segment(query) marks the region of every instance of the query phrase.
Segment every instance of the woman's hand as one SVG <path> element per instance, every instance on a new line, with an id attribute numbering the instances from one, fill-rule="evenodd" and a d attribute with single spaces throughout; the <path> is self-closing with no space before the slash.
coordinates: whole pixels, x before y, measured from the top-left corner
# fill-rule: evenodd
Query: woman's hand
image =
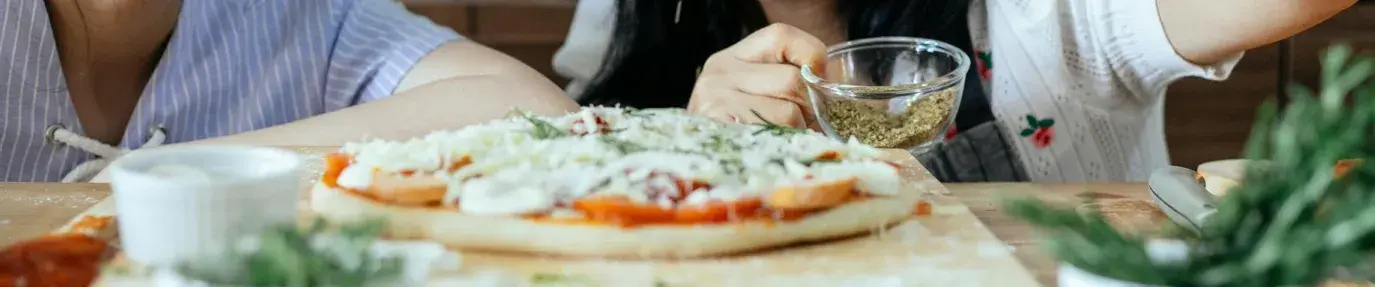
<path id="1" fill-rule="evenodd" d="M 773 24 L 752 34 L 730 47 L 714 54 L 707 60 L 697 79 L 688 108 L 691 112 L 733 122 L 759 123 L 762 119 L 773 123 L 794 126 L 804 126 L 813 123 L 811 111 L 805 95 L 807 89 L 800 77 L 800 66 L 810 65 L 816 69 L 823 68 L 827 47 L 819 39 L 799 29 L 783 24 Z"/>

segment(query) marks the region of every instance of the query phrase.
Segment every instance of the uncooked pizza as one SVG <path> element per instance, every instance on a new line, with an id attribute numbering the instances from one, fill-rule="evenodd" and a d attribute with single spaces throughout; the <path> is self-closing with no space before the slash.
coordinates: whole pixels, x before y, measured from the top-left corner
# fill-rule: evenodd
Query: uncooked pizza
<path id="1" fill-rule="evenodd" d="M 915 192 L 904 192 L 898 166 L 882 158 L 883 151 L 854 141 L 840 142 L 811 131 L 769 124 L 760 125 L 723 123 L 675 109 L 640 110 L 592 106 L 564 116 L 546 117 L 523 113 L 454 131 L 443 131 L 407 141 L 372 141 L 348 144 L 326 158 L 325 172 L 312 191 L 311 208 L 326 219 L 346 221 L 380 217 L 389 220 L 389 237 L 434 240 L 457 248 L 579 256 L 656 258 L 720 255 L 858 234 L 899 222 L 925 206 Z"/>

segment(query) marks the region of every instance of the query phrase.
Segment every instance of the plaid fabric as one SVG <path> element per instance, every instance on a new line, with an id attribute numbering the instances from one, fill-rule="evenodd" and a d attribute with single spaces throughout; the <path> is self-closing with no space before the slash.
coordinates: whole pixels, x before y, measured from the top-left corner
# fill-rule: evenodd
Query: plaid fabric
<path id="1" fill-rule="evenodd" d="M 919 154 L 914 154 L 933 176 L 942 182 L 988 182 L 1027 181 L 1028 177 L 1015 151 L 1010 144 L 1010 140 L 995 121 L 989 121 L 967 130 L 963 130 L 945 143 L 937 145 Z"/>

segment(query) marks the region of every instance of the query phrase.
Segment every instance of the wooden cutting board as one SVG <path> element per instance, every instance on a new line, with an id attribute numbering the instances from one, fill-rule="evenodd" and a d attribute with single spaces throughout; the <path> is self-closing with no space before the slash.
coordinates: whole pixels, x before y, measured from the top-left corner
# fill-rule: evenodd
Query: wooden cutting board
<path id="1" fill-rule="evenodd" d="M 473 280 L 503 280 L 497 286 L 529 286 L 532 276 L 555 274 L 568 278 L 562 286 L 906 286 L 1039 286 L 1032 275 L 1013 257 L 1011 248 L 999 240 L 962 204 L 954 198 L 940 195 L 949 193 L 908 152 L 892 149 L 886 156 L 903 166 L 905 192 L 937 194 L 930 197 L 935 206 L 933 215 L 915 217 L 892 227 L 861 236 L 720 258 L 653 261 L 563 258 L 523 254 L 505 254 L 478 252 L 462 252 L 461 267 L 455 270 L 437 270 L 432 286 L 489 286 Z M 126 271 L 132 264 L 117 257 L 106 269 L 96 286 L 152 286 L 147 276 Z M 308 156 L 308 171 L 304 174 L 303 191 L 313 184 L 322 168 L 321 154 L 336 150 L 331 148 L 290 148 Z M 111 196 L 73 219 L 88 215 L 99 216 L 113 215 L 115 211 Z M 303 215 L 307 216 L 306 199 L 302 199 Z"/>

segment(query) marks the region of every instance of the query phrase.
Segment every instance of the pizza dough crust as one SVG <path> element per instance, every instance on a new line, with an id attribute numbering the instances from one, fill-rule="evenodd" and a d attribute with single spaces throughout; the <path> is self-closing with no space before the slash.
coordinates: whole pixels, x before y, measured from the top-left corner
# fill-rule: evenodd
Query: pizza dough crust
<path id="1" fill-rule="evenodd" d="M 872 198 L 825 210 L 794 221 L 780 222 L 751 221 L 739 223 L 690 226 L 651 226 L 628 228 L 600 225 L 538 222 L 519 218 L 474 216 L 443 209 L 386 205 L 317 183 L 312 189 L 310 203 L 316 215 L 331 221 L 345 222 L 380 217 L 389 220 L 388 233 L 393 238 L 433 240 L 456 248 L 591 257 L 638 258 L 688 258 L 731 254 L 859 234 L 885 227 L 911 216 L 917 198 L 907 196 Z"/>

